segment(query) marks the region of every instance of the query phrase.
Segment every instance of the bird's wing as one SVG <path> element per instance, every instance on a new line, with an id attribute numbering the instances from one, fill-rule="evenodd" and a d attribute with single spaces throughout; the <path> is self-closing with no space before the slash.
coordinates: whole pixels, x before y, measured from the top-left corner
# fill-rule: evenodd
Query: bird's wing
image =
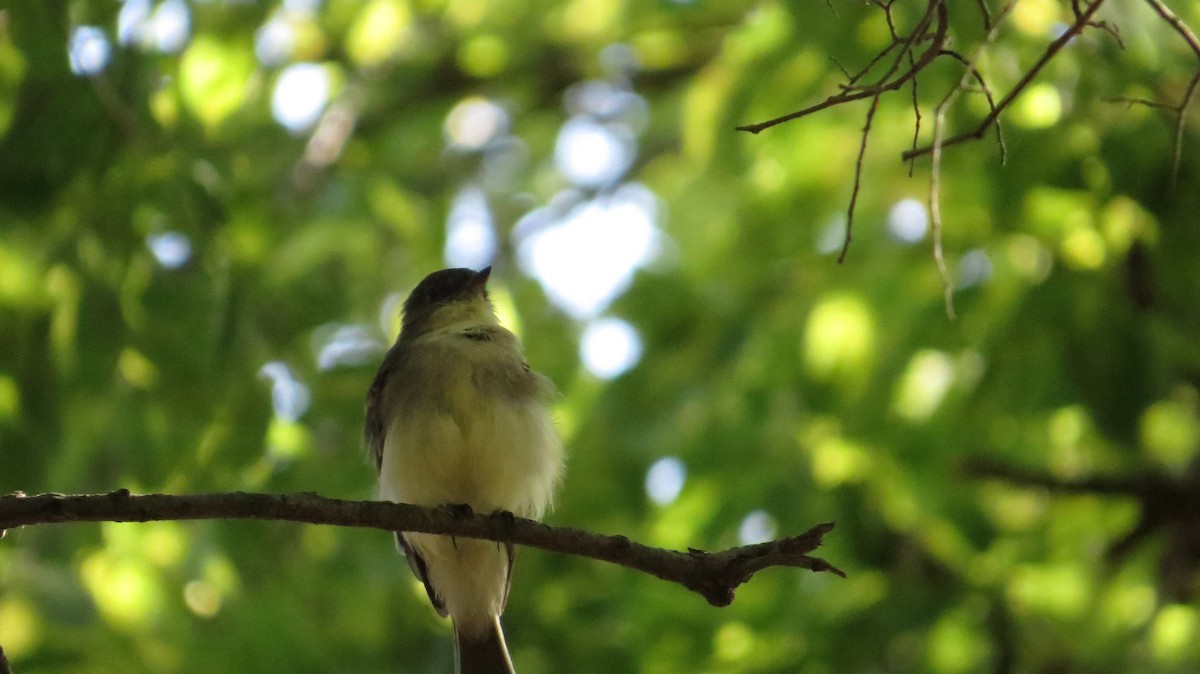
<path id="1" fill-rule="evenodd" d="M 507 554 L 507 572 L 505 580 L 505 586 L 500 605 L 500 611 L 502 614 L 506 606 L 510 591 L 513 574 L 513 568 L 515 560 L 516 548 L 510 543 L 504 543 Z"/>
<path id="2" fill-rule="evenodd" d="M 401 350 L 393 346 L 386 355 L 367 393 L 366 400 L 366 411 L 364 429 L 364 436 L 368 449 L 372 454 L 377 470 L 381 469 L 382 465 L 386 434 L 387 414 L 384 408 L 384 395 L 389 383 L 403 367 L 406 359 Z"/>
<path id="3" fill-rule="evenodd" d="M 448 613 L 443 603 L 434 590 L 429 580 L 425 561 L 414 548 L 410 545 L 402 532 L 395 532 L 395 536 L 398 546 L 403 552 L 415 577 L 421 581 L 433 606 L 440 616 L 447 617 Z"/>
<path id="4" fill-rule="evenodd" d="M 377 470 L 381 469 L 386 442 L 387 424 L 387 415 L 384 405 L 385 392 L 392 379 L 397 376 L 402 376 L 406 358 L 401 350 L 394 347 L 387 354 L 367 392 L 364 431 L 365 441 L 375 463 Z M 439 614 L 445 617 L 447 613 L 443 603 L 430 585 L 425 561 L 409 543 L 402 532 L 394 532 L 398 548 L 403 552 L 414 575 L 424 585 L 432 604 Z"/>

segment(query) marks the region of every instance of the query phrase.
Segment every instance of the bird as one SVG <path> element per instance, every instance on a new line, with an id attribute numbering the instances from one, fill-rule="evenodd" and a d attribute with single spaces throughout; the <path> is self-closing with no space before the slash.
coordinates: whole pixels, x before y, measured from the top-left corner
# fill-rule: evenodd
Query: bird
<path id="1" fill-rule="evenodd" d="M 564 470 L 564 451 L 548 408 L 558 395 L 550 379 L 529 368 L 518 336 L 501 326 L 487 293 L 491 266 L 478 271 L 462 268 L 445 269 L 429 274 L 414 288 L 404 303 L 400 334 L 384 358 L 367 393 L 364 435 L 378 472 L 381 500 L 485 513 L 501 512 L 539 521 L 551 507 Z M 456 646 L 457 674 L 514 674 L 500 622 L 511 584 L 515 549 L 511 544 L 442 535 L 395 532 L 396 541 L 439 615 L 452 619 Z"/>

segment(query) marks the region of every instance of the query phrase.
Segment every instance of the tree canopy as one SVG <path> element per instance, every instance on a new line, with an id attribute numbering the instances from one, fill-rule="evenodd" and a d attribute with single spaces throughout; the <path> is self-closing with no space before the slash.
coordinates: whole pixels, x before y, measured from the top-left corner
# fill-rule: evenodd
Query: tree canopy
<path id="1" fill-rule="evenodd" d="M 560 0 L 290 0 L 255 3 L 208 0 L 41 1 L 0 3 L 0 492 L 312 492 L 344 499 L 371 499 L 375 477 L 361 440 L 364 392 L 399 325 L 399 301 L 426 273 L 442 267 L 495 265 L 491 294 L 500 315 L 563 395 L 553 410 L 569 453 L 567 477 L 550 521 L 674 549 L 717 549 L 801 533 L 819 522 L 837 521 L 819 552 L 848 577 L 789 569 L 761 571 L 722 609 L 668 582 L 588 559 L 522 549 L 504 622 L 518 672 L 1195 672 L 1200 660 L 1200 130 L 1195 0 L 849 2 Z M 0 643 L 16 672 L 450 672 L 453 639 L 383 532 L 265 521 L 26 526 L 0 539 Z M 931 43 L 939 52 L 898 87 L 750 133 L 735 131 L 908 72 Z M 1013 91 L 999 116 L 1004 161 L 991 124 L 982 139 L 942 147 L 935 195 L 929 153 L 904 162 L 902 152 L 934 143 L 939 110 L 945 139 L 974 129 Z M 1030 80 L 1024 78 L 1058 37 L 1067 38 Z M 839 264 L 852 205 L 853 237 Z"/>

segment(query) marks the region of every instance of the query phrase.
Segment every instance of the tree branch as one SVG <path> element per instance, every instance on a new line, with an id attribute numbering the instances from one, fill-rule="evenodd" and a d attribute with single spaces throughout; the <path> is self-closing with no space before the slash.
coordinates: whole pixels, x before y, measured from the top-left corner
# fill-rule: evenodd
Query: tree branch
<path id="1" fill-rule="evenodd" d="M 236 519 L 274 520 L 450 535 L 507 542 L 614 563 L 679 584 L 703 596 L 712 606 L 726 606 L 733 601 L 736 588 L 761 570 L 777 565 L 846 575 L 826 561 L 808 554 L 818 548 L 834 523 L 822 523 L 797 536 L 710 553 L 694 549 L 684 552 L 654 548 L 636 543 L 623 536 L 602 535 L 572 528 L 556 527 L 502 513 L 490 515 L 463 514 L 444 508 L 436 509 L 387 502 L 329 499 L 310 492 L 280 495 L 238 492 L 189 495 L 134 495 L 124 488 L 107 494 L 83 495 L 44 494 L 30 497 L 19 494 L 0 497 L 0 530 L 25 525 L 91 521 L 139 522 L 167 520 Z"/>
<path id="2" fill-rule="evenodd" d="M 1178 490 L 1168 481 L 1154 474 L 1131 476 L 1093 476 L 1077 478 L 1062 478 L 1044 472 L 983 459 L 973 459 L 963 463 L 963 471 L 967 477 L 997 479 L 1017 485 L 1042 488 L 1068 494 L 1092 494 L 1113 496 L 1142 497 L 1154 495 L 1174 497 Z"/>
<path id="3" fill-rule="evenodd" d="M 1200 40 L 1192 30 L 1169 8 L 1159 0 L 1146 0 L 1157 13 L 1184 39 L 1199 59 L 1200 57 Z"/>
<path id="4" fill-rule="evenodd" d="M 992 111 L 996 113 L 996 106 L 982 76 L 978 71 L 975 64 L 982 53 L 995 39 L 1005 18 L 1013 7 L 1013 1 L 1005 4 L 982 42 L 978 45 L 969 59 L 949 50 L 942 53 L 957 59 L 966 68 L 958 84 L 947 93 L 934 109 L 934 114 L 929 205 L 933 243 L 933 255 L 942 283 L 944 304 L 947 316 L 952 321 L 955 317 L 953 298 L 953 283 L 945 262 L 943 244 L 943 226 L 940 208 L 942 151 L 944 146 L 945 120 L 946 111 L 966 88 L 973 77 L 982 87 Z M 1003 163 L 1006 156 L 998 115 L 994 120 Z"/>
<path id="5" fill-rule="evenodd" d="M 1000 115 L 1025 89 L 1048 63 L 1076 36 L 1089 26 L 1092 18 L 1105 0 L 1093 0 L 1084 11 L 1078 14 L 1075 21 L 1056 39 L 1052 42 L 1034 65 L 1025 73 L 1004 98 L 999 101 L 975 129 L 944 140 L 939 145 L 943 148 L 968 140 L 975 140 L 983 137 L 991 125 L 998 119 Z M 934 152 L 934 144 L 917 149 L 905 151 L 901 158 L 906 161 Z"/>
<path id="6" fill-rule="evenodd" d="M 856 204 L 861 185 L 862 170 L 870 131 L 879 101 L 879 95 L 876 95 L 871 101 L 861 135 L 860 147 L 856 158 L 853 185 L 848 207 L 846 228 L 842 248 L 837 260 L 839 264 L 843 263 L 848 253 L 852 238 L 853 226 Z"/>
<path id="7" fill-rule="evenodd" d="M 910 35 L 891 44 L 873 59 L 862 71 L 851 77 L 848 83 L 842 85 L 843 93 L 830 96 L 823 101 L 798 111 L 759 123 L 737 126 L 735 130 L 757 134 L 771 127 L 821 111 L 828 108 L 859 100 L 876 98 L 883 93 L 899 89 L 933 61 L 944 47 L 948 28 L 948 14 L 943 0 L 930 0 L 926 13 Z M 871 67 L 897 45 L 901 48 L 900 53 L 883 77 L 873 85 L 858 85 L 857 80 L 864 76 Z M 906 70 L 893 78 L 901 59 L 916 44 L 928 38 L 932 43 Z M 935 32 L 931 36 L 925 31 L 936 18 Z"/>

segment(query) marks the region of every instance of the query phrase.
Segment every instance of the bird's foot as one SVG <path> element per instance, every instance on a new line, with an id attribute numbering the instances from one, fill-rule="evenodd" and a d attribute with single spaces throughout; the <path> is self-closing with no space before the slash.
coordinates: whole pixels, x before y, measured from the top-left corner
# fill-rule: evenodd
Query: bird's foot
<path id="1" fill-rule="evenodd" d="M 493 510 L 490 515 L 492 518 L 497 519 L 503 522 L 508 526 L 513 526 L 516 522 L 516 517 L 514 513 L 508 510 L 501 509 Z"/>
<path id="2" fill-rule="evenodd" d="M 437 510 L 445 513 L 455 519 L 461 520 L 470 518 L 474 516 L 474 510 L 469 504 L 463 503 L 449 503 L 438 506 Z M 458 549 L 458 542 L 457 537 L 451 536 L 451 541 L 454 548 Z"/>
<path id="3" fill-rule="evenodd" d="M 456 519 L 467 519 L 474 516 L 474 510 L 469 504 L 463 503 L 454 504 L 449 503 L 440 505 L 438 509 Z"/>

